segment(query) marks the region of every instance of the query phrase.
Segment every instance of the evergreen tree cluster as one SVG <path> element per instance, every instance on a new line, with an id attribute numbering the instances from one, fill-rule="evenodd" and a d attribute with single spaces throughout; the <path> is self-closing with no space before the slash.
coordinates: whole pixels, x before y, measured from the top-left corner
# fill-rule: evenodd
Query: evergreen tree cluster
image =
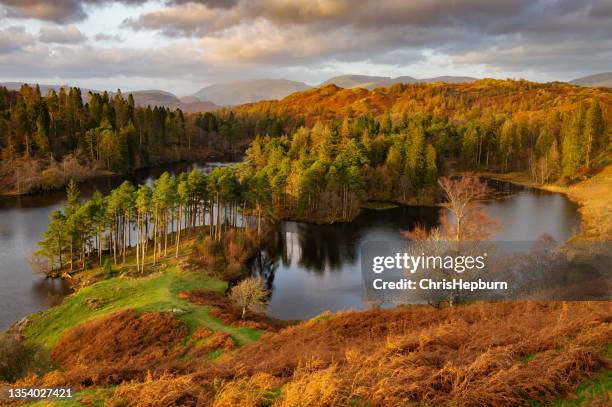
<path id="1" fill-rule="evenodd" d="M 95 192 L 90 199 L 82 200 L 75 182 L 71 181 L 67 188 L 67 203 L 63 209 L 51 212 L 49 225 L 39 246 L 38 256 L 47 259 L 48 271 L 50 275 L 67 268 L 71 270 L 86 268 L 89 262 L 96 262 L 100 265 L 109 260 L 116 264 L 125 264 L 128 251 L 134 249 L 138 271 L 144 271 L 146 260 L 155 264 L 159 258 L 174 254 L 178 257 L 181 234 L 193 232 L 197 228 L 202 228 L 214 242 L 219 242 L 229 229 L 248 229 L 259 236 L 269 213 L 269 188 L 257 178 L 242 174 L 238 166 L 216 168 L 210 173 L 194 170 L 174 177 L 165 172 L 149 186 L 145 184 L 136 186 L 126 181 L 106 195 Z"/>
<path id="2" fill-rule="evenodd" d="M 79 88 L 62 88 L 57 92 L 51 89 L 47 95 L 42 96 L 39 88 L 23 85 L 19 91 L 10 91 L 0 86 L 0 147 L 4 161 L 11 161 L 17 157 L 48 159 L 59 161 L 68 154 L 77 155 L 92 166 L 98 162 L 107 170 L 122 172 L 152 164 L 157 156 L 163 156 L 169 146 L 187 147 L 186 123 L 182 112 L 161 107 L 136 107 L 131 93 L 126 99 L 119 91 L 112 95 L 108 93 L 90 93 L 84 98 Z"/>
<path id="3" fill-rule="evenodd" d="M 313 128 L 300 127 L 289 135 L 278 137 L 256 137 L 247 151 L 244 164 L 248 173 L 268 184 L 271 192 L 272 205 L 277 217 L 288 217 L 313 218 L 327 221 L 348 220 L 356 215 L 362 202 L 366 200 L 380 200 L 402 202 L 410 202 L 416 196 L 422 196 L 424 191 L 430 191 L 435 184 L 438 172 L 438 158 L 435 143 L 440 141 L 440 135 L 430 132 L 431 123 L 416 117 L 394 127 L 387 114 L 380 122 L 366 115 L 355 120 L 346 119 L 330 124 L 317 123 Z"/>

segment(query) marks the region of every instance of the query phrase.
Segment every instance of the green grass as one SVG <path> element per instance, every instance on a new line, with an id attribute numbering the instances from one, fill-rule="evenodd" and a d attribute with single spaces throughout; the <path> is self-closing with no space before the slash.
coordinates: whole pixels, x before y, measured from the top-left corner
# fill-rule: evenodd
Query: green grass
<path id="1" fill-rule="evenodd" d="M 197 273 L 179 271 L 173 264 L 165 269 L 149 276 L 137 278 L 116 277 L 82 288 L 68 297 L 59 305 L 39 314 L 34 315 L 24 334 L 28 340 L 52 348 L 66 331 L 89 320 L 126 309 L 134 309 L 139 312 L 171 312 L 174 308 L 186 311 L 176 317 L 187 324 L 191 332 L 201 326 L 212 330 L 228 333 L 240 345 L 259 339 L 261 331 L 248 328 L 238 328 L 226 325 L 209 313 L 207 307 L 193 304 L 178 297 L 179 292 L 200 289 L 208 289 L 223 293 L 226 288 L 226 283 Z M 87 305 L 87 300 L 96 299 L 101 305 L 94 309 Z"/>
<path id="2" fill-rule="evenodd" d="M 574 407 L 587 406 L 595 401 L 610 400 L 612 397 L 612 370 L 607 370 L 602 373 L 594 377 L 583 382 L 578 388 L 571 399 L 557 400 L 552 403 L 551 406 L 558 407 Z"/>
<path id="3" fill-rule="evenodd" d="M 525 356 L 520 359 L 522 363 L 527 363 L 533 360 L 537 357 L 537 353 L 533 353 Z"/>
<path id="4" fill-rule="evenodd" d="M 31 407 L 46 407 L 50 405 L 57 407 L 80 407 L 84 405 L 81 401 L 82 399 L 87 398 L 88 406 L 97 407 L 103 407 L 106 399 L 112 394 L 114 387 L 102 389 L 89 389 L 75 393 L 73 398 L 65 400 L 58 399 L 54 399 L 35 401 L 28 402 L 22 405 L 24 406 Z"/>

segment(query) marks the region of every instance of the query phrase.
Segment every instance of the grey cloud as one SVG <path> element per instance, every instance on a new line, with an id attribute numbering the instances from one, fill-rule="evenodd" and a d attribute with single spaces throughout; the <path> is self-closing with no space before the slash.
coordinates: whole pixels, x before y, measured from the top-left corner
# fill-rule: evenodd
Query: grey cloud
<path id="1" fill-rule="evenodd" d="M 135 30 L 156 30 L 166 35 L 199 37 L 210 58 L 220 61 L 289 66 L 320 63 L 326 58 L 348 62 L 361 60 L 400 65 L 406 65 L 423 58 L 424 51 L 450 56 L 460 65 L 479 54 L 479 61 L 496 69 L 530 69 L 561 72 L 584 70 L 585 56 L 573 58 L 590 48 L 592 63 L 603 67 L 605 60 L 612 66 L 606 40 L 612 37 L 612 3 L 608 0 L 539 0 L 494 1 L 488 0 L 421 0 L 403 1 L 385 0 L 356 2 L 348 0 L 291 1 L 283 0 L 239 0 L 230 8 L 216 8 L 206 2 L 191 3 L 179 1 L 125 23 Z M 549 53 L 558 42 L 565 42 L 565 48 L 554 56 Z"/>
<path id="2" fill-rule="evenodd" d="M 15 53 L 22 50 L 25 47 L 33 45 L 35 42 L 33 37 L 26 32 L 24 28 L 20 27 L 7 27 L 6 29 L 0 30 L 0 56 Z"/>
<path id="3" fill-rule="evenodd" d="M 21 67 L 41 75 L 107 77 L 118 76 L 202 78 L 244 79 L 240 73 L 251 76 L 287 75 L 295 79 L 315 78 L 333 71 L 338 64 L 365 63 L 388 67 L 397 71 L 414 64 L 434 64 L 436 56 L 462 69 L 484 66 L 484 70 L 511 72 L 538 72 L 567 75 L 609 69 L 612 64 L 612 1 L 608 0 L 498 0 L 380 0 L 376 1 L 326 0 L 301 1 L 295 0 L 161 0 L 156 10 L 144 12 L 136 18 L 123 21 L 122 27 L 155 32 L 171 38 L 171 46 L 152 49 L 102 49 L 93 42 L 65 47 L 54 43 L 52 58 L 46 44 L 27 44 L 25 32 L 24 45 L 13 45 L 0 39 L 0 72 L 9 72 Z M 0 0 L 9 13 L 21 12 L 22 16 L 64 22 L 83 18 L 89 6 L 107 4 L 113 0 L 58 0 L 54 2 L 38 0 Z M 91 38 L 101 42 L 119 40 L 100 32 Z M 141 4 L 146 0 L 122 0 L 123 4 Z"/>
<path id="4" fill-rule="evenodd" d="M 194 3 L 206 5 L 212 8 L 223 8 L 225 9 L 233 7 L 237 4 L 238 0 L 170 0 L 165 3 L 170 4 L 176 4 L 178 5 L 188 3 Z"/>
<path id="5" fill-rule="evenodd" d="M 57 45 L 52 48 L 43 43 L 35 43 L 29 47 L 23 47 L 11 53 L 5 54 L 0 54 L 0 77 L 81 78 L 106 78 L 122 76 L 131 77 L 164 78 L 171 74 L 178 77 L 205 76 L 207 71 L 213 68 L 203 63 L 202 54 L 197 50 L 184 46 L 176 45 L 150 50 L 146 49 L 114 48 L 101 48 L 85 43 L 76 47 L 72 46 Z"/>
<path id="6" fill-rule="evenodd" d="M 87 18 L 86 6 L 101 6 L 114 3 L 121 3 L 127 5 L 138 5 L 146 3 L 151 0 L 0 0 L 0 6 L 4 6 L 6 10 L 6 16 L 14 18 L 29 18 L 60 23 L 64 23 L 82 21 Z M 236 5 L 236 0 L 167 0 L 164 4 L 173 5 L 179 5 L 189 3 L 205 4 L 212 8 L 230 8 Z"/>
<path id="7" fill-rule="evenodd" d="M 52 2 L 41 0 L 0 0 L 0 4 L 6 8 L 6 13 L 8 17 L 23 18 L 31 18 L 50 21 L 61 22 L 83 20 L 86 16 L 81 0 L 57 0 Z"/>
<path id="8" fill-rule="evenodd" d="M 423 0 L 401 1 L 386 0 L 356 2 L 348 0 L 290 1 L 282 0 L 240 0 L 230 9 L 218 9 L 204 2 L 191 2 L 179 1 L 124 22 L 124 26 L 137 30 L 157 30 L 163 34 L 174 37 L 187 35 L 204 38 L 212 42 L 226 39 L 231 43 L 237 32 L 251 29 L 264 21 L 277 29 L 279 42 L 296 30 L 315 35 L 326 33 L 330 37 L 340 31 L 348 32 L 353 37 L 377 35 L 383 31 L 389 36 L 386 46 L 401 48 L 425 45 L 432 47 L 442 46 L 478 36 L 485 38 L 489 36 L 510 36 L 518 34 L 535 39 L 539 36 L 562 34 L 566 36 L 583 35 L 598 38 L 610 33 L 612 26 L 610 19 L 593 18 L 592 11 L 597 7 L 606 6 L 609 2 L 594 0 L 583 2 L 568 0 L 548 0 L 536 1 L 528 0 L 506 1 L 474 0 Z M 441 32 L 449 35 L 442 37 Z M 322 49 L 329 48 L 322 44 Z"/>
<path id="9" fill-rule="evenodd" d="M 126 4 L 143 4 L 149 0 L 0 0 L 0 6 L 5 6 L 7 17 L 20 18 L 29 18 L 54 22 L 59 23 L 64 23 L 80 21 L 84 20 L 87 16 L 85 8 L 89 5 L 103 5 L 118 2 Z"/>
<path id="10" fill-rule="evenodd" d="M 595 1 L 590 10 L 590 15 L 596 18 L 603 18 L 612 17 L 612 2 L 608 0 L 601 0 Z"/>
<path id="11" fill-rule="evenodd" d="M 174 37 L 185 35 L 186 32 L 206 32 L 217 18 L 221 16 L 220 11 L 207 5 L 190 3 L 175 7 L 167 7 L 141 15 L 136 19 L 126 19 L 120 24 L 124 28 L 131 28 L 135 30 L 147 29 L 158 30 L 167 36 Z"/>
<path id="12" fill-rule="evenodd" d="M 41 29 L 38 37 L 39 41 L 46 43 L 69 44 L 74 44 L 85 41 L 86 37 L 80 32 L 76 26 L 72 25 L 65 26 L 67 27 L 43 26 Z"/>

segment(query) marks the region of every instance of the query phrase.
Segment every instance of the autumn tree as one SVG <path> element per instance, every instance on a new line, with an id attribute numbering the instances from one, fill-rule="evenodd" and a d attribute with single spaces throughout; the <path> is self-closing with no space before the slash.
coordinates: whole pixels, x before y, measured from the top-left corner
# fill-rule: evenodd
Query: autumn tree
<path id="1" fill-rule="evenodd" d="M 454 222 L 453 240 L 462 240 L 475 238 L 478 230 L 482 224 L 489 223 L 477 205 L 477 201 L 487 195 L 490 191 L 486 183 L 481 181 L 477 176 L 470 174 L 465 174 L 456 179 L 452 179 L 447 177 L 442 177 L 438 180 L 438 184 L 445 194 L 446 200 L 446 206 L 452 215 Z"/>
<path id="2" fill-rule="evenodd" d="M 262 312 L 267 306 L 269 296 L 269 292 L 266 288 L 262 279 L 253 277 L 250 277 L 243 280 L 233 287 L 230 292 L 230 297 L 232 300 L 242 311 L 241 318 L 244 319 L 247 311 L 258 312 Z"/>

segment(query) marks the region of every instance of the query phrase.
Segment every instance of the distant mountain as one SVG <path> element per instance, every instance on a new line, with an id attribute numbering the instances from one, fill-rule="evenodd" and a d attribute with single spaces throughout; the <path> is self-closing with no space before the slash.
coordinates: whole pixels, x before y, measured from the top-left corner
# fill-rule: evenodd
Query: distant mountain
<path id="1" fill-rule="evenodd" d="M 341 75 L 329 79 L 320 84 L 319 86 L 323 86 L 333 84 L 339 87 L 346 88 L 360 87 L 364 88 L 368 88 L 374 84 L 379 83 L 390 80 L 390 77 L 375 76 L 361 75 Z"/>
<path id="2" fill-rule="evenodd" d="M 359 87 L 371 90 L 380 87 L 387 87 L 397 83 L 407 84 L 414 83 L 431 83 L 435 82 L 460 83 L 473 82 L 478 78 L 458 76 L 442 76 L 430 78 L 418 79 L 408 76 L 402 76 L 394 78 L 390 77 L 386 77 L 359 75 L 342 75 L 330 79 L 322 83 L 321 86 L 332 84 L 344 88 L 350 88 Z"/>
<path id="3" fill-rule="evenodd" d="M 219 106 L 209 101 L 201 101 L 197 98 L 189 97 L 179 98 L 172 93 L 160 90 L 143 90 L 141 91 L 124 92 L 125 97 L 126 96 L 132 93 L 136 106 L 162 106 L 174 109 L 181 109 L 184 113 L 202 112 L 215 110 L 219 108 Z"/>
<path id="4" fill-rule="evenodd" d="M 180 101 L 184 103 L 191 103 L 200 102 L 200 100 L 194 96 L 181 96 L 183 97 L 179 97 Z"/>
<path id="5" fill-rule="evenodd" d="M 292 93 L 310 88 L 306 83 L 293 81 L 282 79 L 259 79 L 257 80 L 240 81 L 225 83 L 215 84 L 205 87 L 193 95 L 200 100 L 210 101 L 218 105 L 234 105 L 265 100 L 281 99 Z"/>
<path id="6" fill-rule="evenodd" d="M 601 73 L 587 76 L 576 79 L 571 81 L 570 83 L 581 86 L 598 87 L 612 87 L 612 72 L 608 72 L 604 73 Z"/>
<path id="7" fill-rule="evenodd" d="M 169 92 L 164 91 L 160 90 L 144 90 L 140 91 L 122 92 L 126 98 L 131 93 L 137 106 L 145 106 L 149 105 L 154 106 L 166 106 L 172 104 L 176 104 L 181 103 L 180 99 L 175 95 Z"/>

